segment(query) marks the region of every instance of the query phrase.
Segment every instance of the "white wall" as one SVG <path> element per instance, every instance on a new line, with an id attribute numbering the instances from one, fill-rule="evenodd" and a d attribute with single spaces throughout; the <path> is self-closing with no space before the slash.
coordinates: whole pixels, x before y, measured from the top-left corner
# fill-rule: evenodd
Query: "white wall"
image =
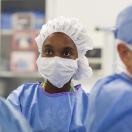
<path id="1" fill-rule="evenodd" d="M 115 21 L 115 19 L 119 11 L 125 7 L 131 4 L 132 4 L 132 0 L 47 0 L 47 6 L 48 4 L 47 11 L 47 17 L 48 19 L 53 18 L 57 16 L 63 15 L 66 16 L 72 16 L 80 18 L 83 23 L 87 25 L 89 26 L 87 27 L 93 27 L 97 25 L 102 26 L 113 26 Z"/>

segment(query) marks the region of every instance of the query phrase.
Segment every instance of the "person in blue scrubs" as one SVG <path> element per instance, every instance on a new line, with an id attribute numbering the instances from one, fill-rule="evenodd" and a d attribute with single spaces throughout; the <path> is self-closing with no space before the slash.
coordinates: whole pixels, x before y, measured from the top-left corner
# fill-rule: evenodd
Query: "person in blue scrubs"
<path id="1" fill-rule="evenodd" d="M 4 99 L 0 97 L 0 132 L 32 132 L 31 128 L 30 127 L 26 121 L 21 114 L 16 111 L 9 102 L 8 102 Z"/>
<path id="2" fill-rule="evenodd" d="M 73 80 L 79 80 L 91 76 L 92 71 L 89 66 L 87 58 L 85 56 L 86 51 L 92 49 L 92 44 L 90 39 L 85 29 L 78 19 L 72 18 L 58 17 L 48 22 L 47 24 L 43 25 L 39 35 L 37 36 L 36 40 L 38 48 L 40 54 L 37 61 L 38 70 L 42 76 L 45 80 L 42 82 L 30 83 L 26 83 L 22 85 L 11 93 L 7 99 L 14 107 L 24 115 L 32 127 L 35 132 L 86 132 L 87 126 L 88 102 L 88 95 L 82 88 L 81 84 L 74 85 Z"/>
<path id="3" fill-rule="evenodd" d="M 89 111 L 88 116 L 89 118 L 87 124 L 88 122 L 88 127 L 87 131 L 90 132 L 132 132 L 132 6 L 128 7 L 122 11 L 120 13 L 117 18 L 116 25 L 115 33 L 115 37 L 117 40 L 117 50 L 119 54 L 121 60 L 124 66 L 122 68 L 122 72 L 115 74 L 111 75 L 100 80 L 96 83 L 91 92 L 89 100 Z"/>

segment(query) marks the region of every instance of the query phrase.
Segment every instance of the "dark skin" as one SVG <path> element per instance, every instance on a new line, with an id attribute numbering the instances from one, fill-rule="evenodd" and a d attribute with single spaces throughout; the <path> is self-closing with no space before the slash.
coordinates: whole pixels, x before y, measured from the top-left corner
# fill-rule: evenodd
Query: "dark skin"
<path id="1" fill-rule="evenodd" d="M 131 50 L 125 45 L 123 43 L 119 43 L 117 47 L 118 52 L 120 57 L 122 61 L 125 65 L 128 72 L 132 75 L 132 50 Z"/>
<path id="2" fill-rule="evenodd" d="M 76 47 L 73 41 L 70 37 L 65 34 L 60 32 L 55 32 L 57 33 L 53 33 L 47 37 L 48 38 L 44 41 L 42 49 L 42 57 L 54 57 L 56 56 L 69 59 L 74 59 L 74 61 L 77 57 L 78 58 L 77 48 Z M 70 86 L 71 80 L 67 83 L 61 88 L 57 88 L 54 86 L 47 80 L 46 84 L 45 85 L 45 91 L 52 94 L 54 93 L 67 92 L 70 90 Z"/>

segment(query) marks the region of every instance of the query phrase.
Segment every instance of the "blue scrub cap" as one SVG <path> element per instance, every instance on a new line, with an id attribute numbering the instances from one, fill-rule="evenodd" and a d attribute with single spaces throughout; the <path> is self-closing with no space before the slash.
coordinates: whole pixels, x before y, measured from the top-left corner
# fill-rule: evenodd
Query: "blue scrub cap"
<path id="1" fill-rule="evenodd" d="M 132 45 L 132 6 L 130 6 L 126 8 L 122 11 L 120 13 L 117 18 L 116 22 L 115 33 L 115 38 L 123 41 L 130 45 Z"/>

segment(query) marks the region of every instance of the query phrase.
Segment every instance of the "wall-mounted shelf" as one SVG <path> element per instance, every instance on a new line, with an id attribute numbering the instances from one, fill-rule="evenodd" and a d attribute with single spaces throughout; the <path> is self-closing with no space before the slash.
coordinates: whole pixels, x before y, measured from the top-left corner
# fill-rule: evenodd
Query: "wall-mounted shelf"
<path id="1" fill-rule="evenodd" d="M 13 30 L 9 29 L 3 29 L 0 31 L 0 35 L 8 35 L 8 36 L 13 34 Z M 39 32 L 39 30 L 36 30 L 34 31 Z"/>
<path id="2" fill-rule="evenodd" d="M 2 0 L 1 7 L 1 11 L 4 12 L 2 11 L 6 12 L 10 11 L 14 12 L 23 11 L 45 11 L 45 0 Z"/>
<path id="3" fill-rule="evenodd" d="M 12 35 L 13 31 L 10 29 L 4 29 L 3 30 L 2 29 L 0 33 L 2 34 L 0 35 Z"/>
<path id="4" fill-rule="evenodd" d="M 30 72 L 14 71 L 16 70 L 8 71 L 11 70 L 11 57 L 12 53 L 19 49 L 16 48 L 17 47 L 13 47 L 13 44 L 18 42 L 19 44 L 20 40 L 21 39 L 14 41 L 15 35 L 17 36 L 16 29 L 18 29 L 16 25 L 22 24 L 21 22 L 28 24 L 29 24 L 29 28 L 21 28 L 19 29 L 23 31 L 22 32 L 26 31 L 31 30 L 31 32 L 35 33 L 34 37 L 29 37 L 32 35 L 26 36 L 30 38 L 31 39 L 32 38 L 31 44 L 33 44 L 34 39 L 36 35 L 36 34 L 40 29 L 42 25 L 45 21 L 46 20 L 45 16 L 46 12 L 46 0 L 1 0 L 1 22 L 0 29 L 1 27 L 0 36 L 1 41 L 0 44 L 0 92 L 3 91 L 1 96 L 7 96 L 13 89 L 18 87 L 20 85 L 25 82 L 34 82 L 38 81 L 43 80 L 43 79 L 37 71 L 37 69 L 31 70 L 28 71 Z M 36 49 L 33 47 L 30 49 L 26 49 L 25 52 L 31 51 L 36 55 L 38 54 Z M 31 59 L 26 56 L 29 60 L 28 59 L 28 63 Z M 24 21 L 24 22 L 21 20 L 27 20 L 26 22 Z M 23 14 L 25 13 L 27 15 L 22 15 L 23 12 Z M 19 51 L 24 52 L 23 50 L 20 51 L 20 48 Z M 19 22 L 19 17 L 21 19 Z M 22 37 L 23 36 L 19 37 L 22 38 Z"/>
<path id="5" fill-rule="evenodd" d="M 28 72 L 21 73 L 6 71 L 0 71 L 0 78 L 30 78 L 28 77 L 33 78 L 41 78 L 40 74 L 37 72 L 30 72 L 32 73 Z"/>

